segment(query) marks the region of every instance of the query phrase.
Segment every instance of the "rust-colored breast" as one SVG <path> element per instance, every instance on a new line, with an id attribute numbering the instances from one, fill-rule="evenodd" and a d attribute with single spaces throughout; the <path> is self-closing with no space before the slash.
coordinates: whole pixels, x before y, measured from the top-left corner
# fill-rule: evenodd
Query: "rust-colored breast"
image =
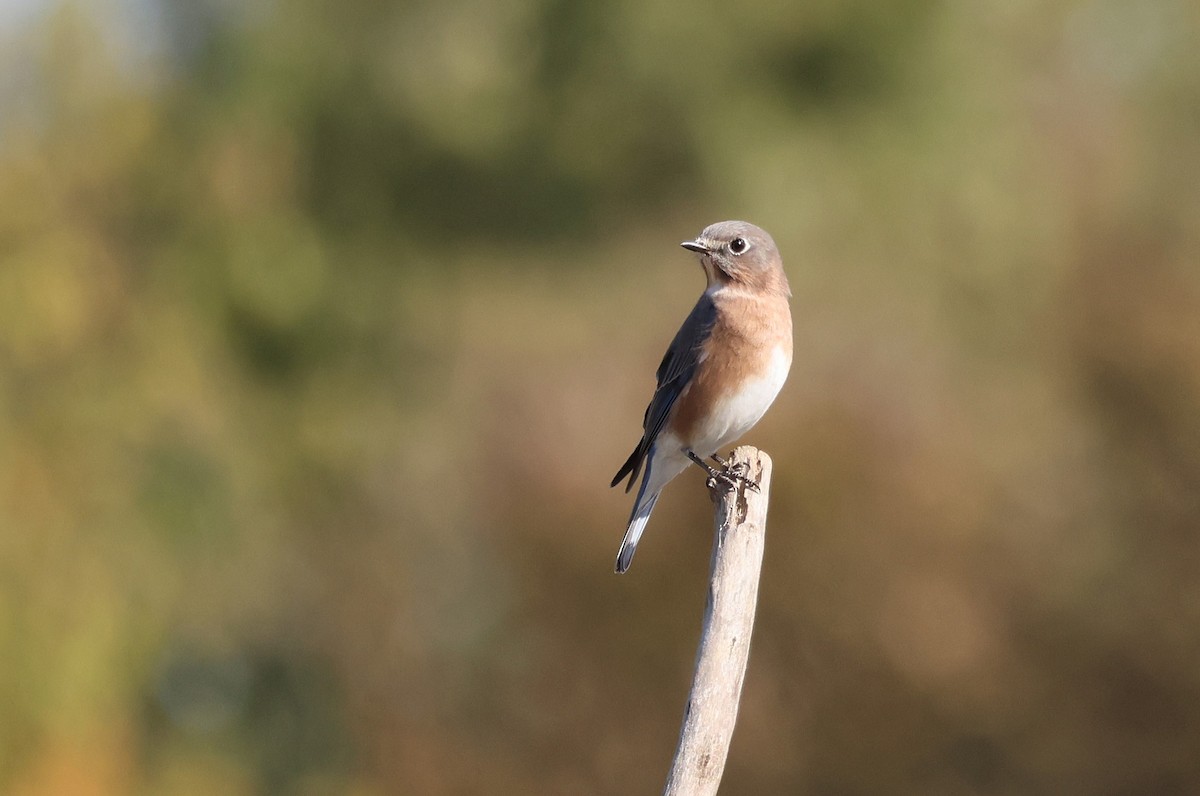
<path id="1" fill-rule="evenodd" d="M 686 446 L 690 446 L 707 413 L 720 403 L 736 393 L 747 380 L 761 378 L 766 371 L 776 350 L 782 347 L 790 361 L 792 350 L 792 325 L 789 304 L 784 296 L 756 294 L 742 291 L 724 290 L 714 295 L 718 316 L 705 346 L 704 356 L 688 388 L 680 395 L 668 428 Z"/>

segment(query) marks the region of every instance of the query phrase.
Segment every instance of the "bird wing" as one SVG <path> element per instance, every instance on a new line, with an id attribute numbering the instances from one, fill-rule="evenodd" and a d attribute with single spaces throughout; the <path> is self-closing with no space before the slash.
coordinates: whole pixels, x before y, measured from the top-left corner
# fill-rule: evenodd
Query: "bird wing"
<path id="1" fill-rule="evenodd" d="M 643 424 L 644 432 L 643 437 L 612 481 L 613 487 L 630 473 L 627 493 L 639 474 L 646 456 L 664 427 L 678 398 L 690 383 L 700 362 L 703 349 L 717 318 L 717 308 L 711 297 L 707 293 L 702 296 L 681 326 L 669 347 L 656 373 L 656 390 L 645 412 Z"/>

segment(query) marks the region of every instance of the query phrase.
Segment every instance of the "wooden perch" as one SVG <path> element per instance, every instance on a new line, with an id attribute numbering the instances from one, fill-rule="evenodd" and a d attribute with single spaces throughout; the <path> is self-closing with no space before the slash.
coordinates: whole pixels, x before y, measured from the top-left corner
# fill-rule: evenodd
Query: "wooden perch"
<path id="1" fill-rule="evenodd" d="M 663 796 L 709 796 L 717 794 L 734 728 L 748 659 L 764 545 L 771 470 L 771 458 L 753 447 L 741 446 L 734 451 L 728 464 L 735 472 L 743 469 L 747 478 L 760 486 L 757 492 L 739 480 L 735 487 L 710 478 L 710 490 L 715 502 L 715 535 L 710 571 L 710 584 L 693 679 L 678 744 Z"/>

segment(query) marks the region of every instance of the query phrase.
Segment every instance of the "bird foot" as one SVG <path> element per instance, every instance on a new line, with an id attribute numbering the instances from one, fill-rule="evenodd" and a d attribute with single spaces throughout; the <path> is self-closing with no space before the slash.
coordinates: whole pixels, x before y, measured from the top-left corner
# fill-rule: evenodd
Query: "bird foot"
<path id="1" fill-rule="evenodd" d="M 745 462 L 731 463 L 714 454 L 710 457 L 720 465 L 722 469 L 718 471 L 698 456 L 694 452 L 689 450 L 687 454 L 692 461 L 706 471 L 708 475 L 706 486 L 711 490 L 716 489 L 718 484 L 722 483 L 731 488 L 736 488 L 739 482 L 753 491 L 760 492 L 760 485 L 748 477 L 749 467 Z"/>

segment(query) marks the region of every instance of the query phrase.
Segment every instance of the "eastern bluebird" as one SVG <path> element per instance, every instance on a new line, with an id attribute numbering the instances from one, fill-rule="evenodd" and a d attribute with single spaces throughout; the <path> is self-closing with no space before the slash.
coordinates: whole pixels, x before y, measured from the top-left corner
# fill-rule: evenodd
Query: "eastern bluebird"
<path id="1" fill-rule="evenodd" d="M 712 472 L 704 460 L 748 431 L 764 414 L 785 382 L 792 360 L 792 323 L 789 305 L 790 289 L 775 242 L 767 232 L 745 221 L 725 221 L 706 227 L 697 239 L 680 245 L 698 254 L 707 280 L 706 289 L 672 341 L 658 369 L 656 390 L 644 415 L 642 439 L 611 482 L 614 487 L 629 474 L 628 492 L 644 466 L 645 470 L 615 565 L 616 573 L 625 573 L 661 490 L 693 461 Z"/>

